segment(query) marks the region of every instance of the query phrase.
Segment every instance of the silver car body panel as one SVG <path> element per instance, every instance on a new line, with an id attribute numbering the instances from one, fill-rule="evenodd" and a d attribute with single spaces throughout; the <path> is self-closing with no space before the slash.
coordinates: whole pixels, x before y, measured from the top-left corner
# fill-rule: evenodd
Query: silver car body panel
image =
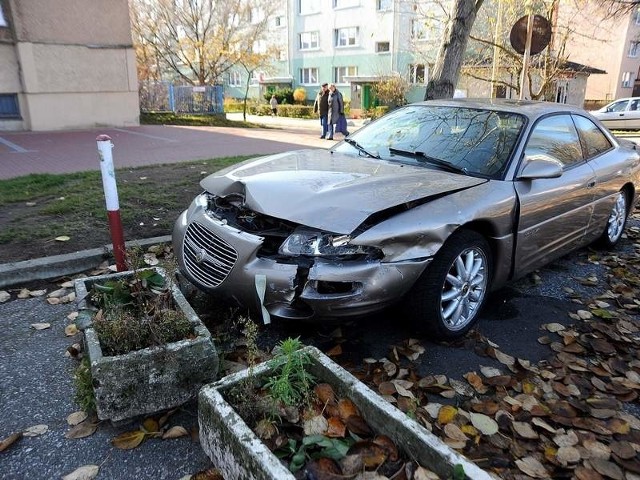
<path id="1" fill-rule="evenodd" d="M 424 167 L 400 164 L 371 158 L 355 157 L 323 150 L 301 150 L 272 156 L 207 177 L 200 184 L 206 190 L 223 196 L 235 193 L 245 196 L 245 205 L 255 211 L 325 231 L 345 234 L 351 232 L 374 213 L 405 203 L 436 196 L 453 190 L 464 189 L 487 181 L 483 179 L 456 175 L 431 169 L 426 177 Z"/>

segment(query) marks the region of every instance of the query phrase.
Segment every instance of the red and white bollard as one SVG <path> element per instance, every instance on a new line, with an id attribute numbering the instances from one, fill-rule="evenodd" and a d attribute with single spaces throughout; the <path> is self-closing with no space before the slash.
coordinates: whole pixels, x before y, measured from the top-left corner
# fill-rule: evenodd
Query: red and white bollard
<path id="1" fill-rule="evenodd" d="M 113 250 L 116 261 L 116 267 L 118 272 L 127 270 L 125 259 L 125 254 L 126 250 L 119 208 L 119 204 L 112 153 L 113 144 L 109 135 L 99 135 L 96 140 L 99 154 L 103 188 L 105 195 L 109 226 L 112 240 Z"/>

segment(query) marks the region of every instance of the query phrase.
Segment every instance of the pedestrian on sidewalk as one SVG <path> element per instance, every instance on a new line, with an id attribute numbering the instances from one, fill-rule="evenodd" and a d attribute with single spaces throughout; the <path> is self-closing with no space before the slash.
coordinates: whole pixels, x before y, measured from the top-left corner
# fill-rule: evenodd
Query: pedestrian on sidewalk
<path id="1" fill-rule="evenodd" d="M 329 112 L 328 117 L 328 139 L 333 140 L 334 131 L 343 134 L 346 138 L 349 134 L 347 127 L 346 118 L 344 112 L 344 103 L 342 95 L 333 83 L 329 84 L 328 108 Z"/>
<path id="2" fill-rule="evenodd" d="M 275 94 L 272 94 L 270 101 L 271 111 L 272 109 L 272 115 L 275 116 L 277 115 L 277 111 L 278 103 L 277 99 L 275 96 Z"/>
<path id="3" fill-rule="evenodd" d="M 329 111 L 328 102 L 329 92 L 327 83 L 323 83 L 320 90 L 317 95 L 314 104 L 314 113 L 319 114 L 320 121 L 322 129 L 320 139 L 326 138 L 328 131 L 328 109 Z"/>

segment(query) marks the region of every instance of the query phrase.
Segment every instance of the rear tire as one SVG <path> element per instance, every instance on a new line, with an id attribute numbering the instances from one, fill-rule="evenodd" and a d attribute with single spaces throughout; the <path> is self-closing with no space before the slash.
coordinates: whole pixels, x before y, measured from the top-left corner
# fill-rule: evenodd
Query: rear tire
<path id="1" fill-rule="evenodd" d="M 483 236 L 471 230 L 460 230 L 452 235 L 437 253 L 433 260 L 408 294 L 406 305 L 409 317 L 418 328 L 439 339 L 450 339 L 462 336 L 471 329 L 475 322 L 488 294 L 492 272 L 492 257 L 489 245 Z"/>
<path id="2" fill-rule="evenodd" d="M 624 191 L 618 192 L 604 230 L 601 236 L 596 243 L 606 249 L 612 249 L 619 241 L 624 231 L 629 211 L 628 198 Z"/>

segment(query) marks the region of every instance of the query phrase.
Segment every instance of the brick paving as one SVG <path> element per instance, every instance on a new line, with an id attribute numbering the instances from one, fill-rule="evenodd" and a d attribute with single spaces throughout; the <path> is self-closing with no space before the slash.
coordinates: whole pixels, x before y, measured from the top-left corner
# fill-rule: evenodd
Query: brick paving
<path id="1" fill-rule="evenodd" d="M 96 137 L 100 134 L 108 134 L 114 143 L 113 158 L 116 167 L 132 167 L 164 163 L 170 163 L 239 155 L 258 155 L 275 153 L 304 148 L 328 148 L 336 143 L 319 139 L 320 128 L 318 120 L 305 120 L 264 117 L 250 117 L 249 121 L 272 125 L 272 128 L 197 127 L 144 125 L 137 127 L 115 128 L 101 128 L 73 131 L 37 132 L 0 132 L 0 179 L 6 179 L 34 173 L 67 173 L 79 171 L 99 170 Z"/>

